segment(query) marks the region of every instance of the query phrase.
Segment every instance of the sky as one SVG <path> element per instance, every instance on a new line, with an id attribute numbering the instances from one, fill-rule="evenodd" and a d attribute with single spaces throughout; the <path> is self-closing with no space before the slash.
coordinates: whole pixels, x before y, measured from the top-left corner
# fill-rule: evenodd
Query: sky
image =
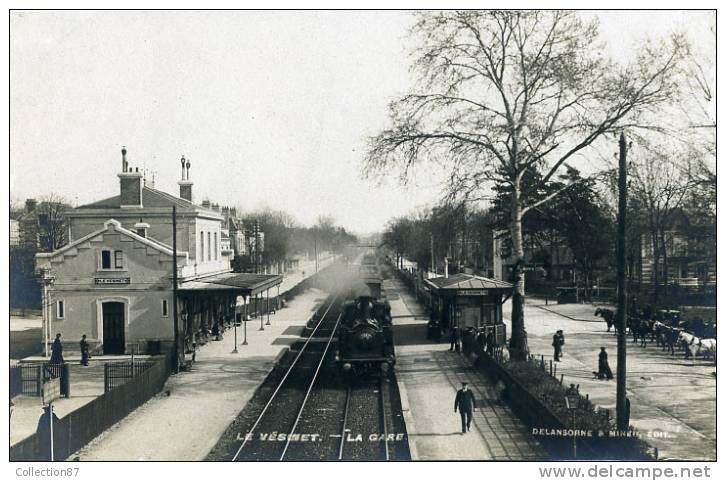
<path id="1" fill-rule="evenodd" d="M 333 217 L 337 223 L 357 233 L 379 231 L 388 219 L 435 202 L 440 192 L 435 175 L 423 171 L 414 183 L 404 189 L 392 177 L 379 186 L 361 177 L 367 138 L 388 126 L 387 104 L 414 83 L 408 70 L 412 43 L 406 34 L 412 22 L 411 12 L 152 12 L 14 11 L 10 20 L 10 188 L 13 201 L 56 193 L 79 205 L 118 194 L 122 145 L 127 147 L 130 166 L 155 172 L 156 188 L 177 194 L 181 155 L 190 159 L 195 201 L 209 200 L 250 210 L 267 207 L 286 211 L 302 224 L 312 224 L 321 214 Z M 601 17 L 601 31 L 612 52 L 627 53 L 645 35 L 657 37 L 682 27 L 695 35 L 699 45 L 709 46 L 708 26 L 713 16 L 706 12 L 651 12 L 586 12 Z"/>

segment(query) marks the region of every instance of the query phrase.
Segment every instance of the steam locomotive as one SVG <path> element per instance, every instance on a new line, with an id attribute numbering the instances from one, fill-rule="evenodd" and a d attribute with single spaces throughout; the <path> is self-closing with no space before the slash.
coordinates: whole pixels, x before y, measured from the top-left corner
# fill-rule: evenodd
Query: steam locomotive
<path id="1" fill-rule="evenodd" d="M 343 373 L 359 376 L 363 375 L 388 372 L 395 364 L 395 353 L 392 333 L 391 308 L 381 288 L 381 279 L 376 266 L 375 273 L 371 263 L 361 265 L 360 283 L 349 292 L 349 300 L 343 304 L 341 318 L 339 326 L 336 359 Z"/>

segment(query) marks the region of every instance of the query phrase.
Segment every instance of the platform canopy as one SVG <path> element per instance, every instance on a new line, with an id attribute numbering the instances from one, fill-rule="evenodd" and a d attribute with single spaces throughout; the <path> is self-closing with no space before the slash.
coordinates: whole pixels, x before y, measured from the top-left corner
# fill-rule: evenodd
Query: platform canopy
<path id="1" fill-rule="evenodd" d="M 460 273 L 445 277 L 439 277 L 427 279 L 424 281 L 433 293 L 440 296 L 483 295 L 507 294 L 511 292 L 513 285 L 507 282 L 469 274 Z"/>
<path id="2" fill-rule="evenodd" d="M 223 291 L 227 293 L 232 292 L 245 297 L 254 296 L 271 288 L 281 284 L 283 279 L 283 275 L 274 275 L 243 273 L 226 273 L 183 282 L 179 286 L 179 292 Z"/>

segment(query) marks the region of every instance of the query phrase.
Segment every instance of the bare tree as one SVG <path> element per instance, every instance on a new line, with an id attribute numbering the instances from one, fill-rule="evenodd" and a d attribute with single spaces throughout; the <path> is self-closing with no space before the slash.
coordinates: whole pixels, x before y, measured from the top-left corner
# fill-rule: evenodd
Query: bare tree
<path id="1" fill-rule="evenodd" d="M 646 144 L 642 154 L 636 157 L 629 167 L 632 183 L 631 182 L 632 195 L 636 196 L 644 209 L 644 215 L 648 230 L 650 246 L 653 253 L 652 280 L 654 289 L 654 304 L 657 304 L 659 287 L 662 281 L 667 296 L 668 276 L 668 248 L 673 240 L 668 237 L 668 231 L 673 225 L 673 217 L 682 207 L 694 183 L 687 174 L 689 159 L 698 155 L 697 152 L 661 144 L 652 146 Z"/>
<path id="2" fill-rule="evenodd" d="M 646 43 L 629 65 L 622 65 L 603 56 L 603 45 L 599 43 L 597 20 L 586 22 L 573 11 L 467 11 L 463 12 L 423 12 L 411 30 L 420 37 L 421 45 L 414 53 L 414 71 L 420 76 L 414 92 L 392 102 L 389 110 L 393 125 L 371 139 L 366 163 L 367 171 L 374 172 L 398 165 L 404 180 L 418 163 L 429 161 L 445 165 L 452 171 L 450 187 L 454 195 L 482 199 L 485 188 L 493 182 L 509 185 L 511 195 L 510 227 L 515 265 L 510 350 L 514 359 L 524 359 L 527 350 L 523 308 L 524 300 L 522 218 L 527 212 L 550 200 L 569 185 L 543 196 L 532 195 L 544 190 L 566 164 L 604 135 L 626 127 L 644 127 L 642 114 L 676 98 L 679 91 L 676 76 L 680 62 L 687 50 L 684 39 L 677 36 L 659 44 Z M 542 174 L 540 179 L 529 192 L 522 191 L 521 178 L 532 170 Z"/>

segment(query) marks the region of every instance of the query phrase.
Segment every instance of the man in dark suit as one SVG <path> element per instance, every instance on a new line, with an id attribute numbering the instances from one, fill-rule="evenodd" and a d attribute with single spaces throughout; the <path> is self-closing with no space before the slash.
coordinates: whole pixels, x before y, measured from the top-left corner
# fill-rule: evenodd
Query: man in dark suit
<path id="1" fill-rule="evenodd" d="M 468 382 L 462 382 L 462 388 L 457 391 L 454 407 L 454 412 L 459 411 L 461 417 L 462 427 L 462 433 L 466 433 L 470 428 L 473 413 L 475 409 L 475 398 L 471 390 L 468 389 Z"/>

